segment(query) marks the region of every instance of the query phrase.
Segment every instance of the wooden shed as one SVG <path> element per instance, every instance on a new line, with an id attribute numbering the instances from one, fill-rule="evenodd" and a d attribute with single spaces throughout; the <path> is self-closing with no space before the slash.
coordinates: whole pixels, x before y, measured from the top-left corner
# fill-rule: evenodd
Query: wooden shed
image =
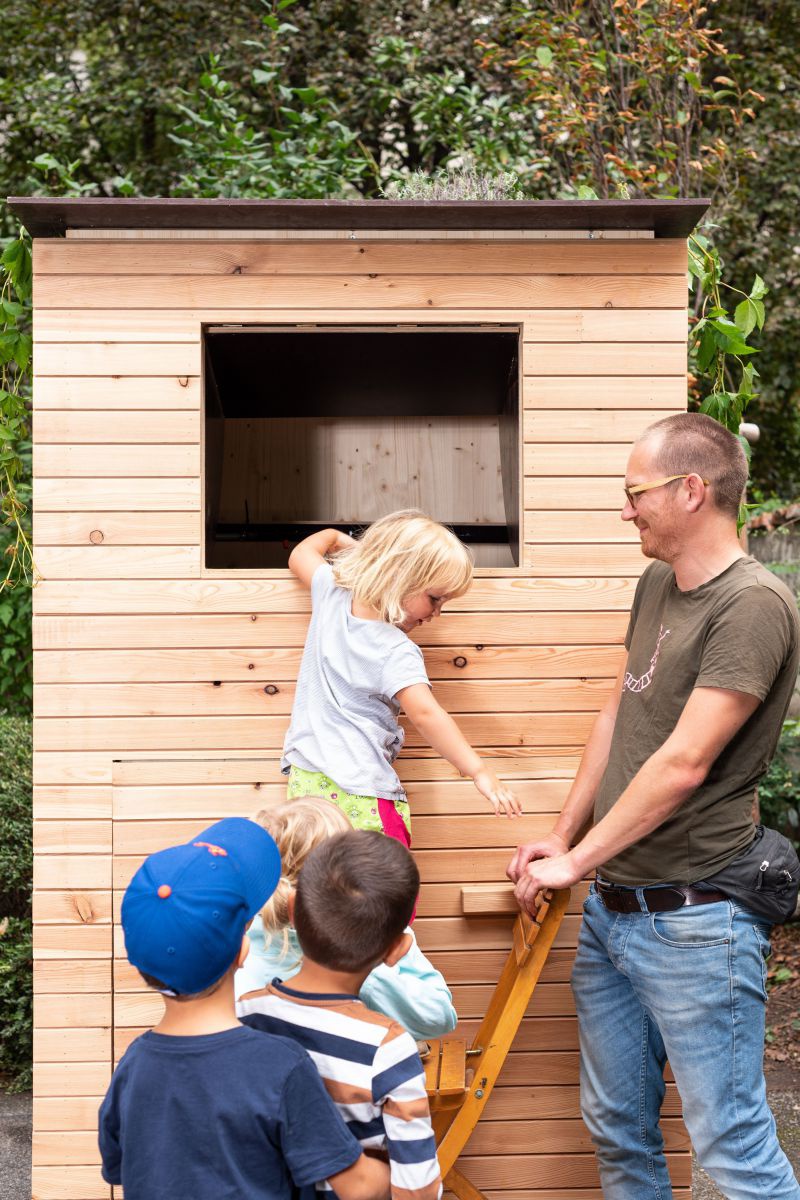
<path id="1" fill-rule="evenodd" d="M 705 210 L 704 202 L 376 202 L 16 199 L 10 203 L 35 238 L 34 533 L 41 582 L 35 590 L 35 1043 L 33 1195 L 39 1200 L 93 1200 L 110 1195 L 97 1170 L 96 1111 L 118 1055 L 161 1011 L 127 963 L 118 925 L 120 895 L 143 856 L 227 814 L 250 814 L 284 793 L 278 764 L 308 617 L 308 597 L 286 570 L 288 547 L 316 525 L 358 526 L 400 506 L 422 506 L 473 544 L 479 566 L 472 590 L 419 635 L 437 696 L 500 774 L 513 782 L 526 808 L 520 822 L 494 819 L 477 793 L 412 734 L 399 763 L 413 810 L 414 849 L 424 882 L 416 926 L 420 942 L 448 978 L 465 1030 L 481 1016 L 509 942 L 512 907 L 504 871 L 515 843 L 550 829 L 618 662 L 635 582 L 644 565 L 635 530 L 619 521 L 628 445 L 650 422 L 685 408 L 687 235 Z M 579 888 L 498 1087 L 460 1165 L 491 1200 L 595 1200 L 600 1194 L 592 1148 L 579 1116 L 576 1024 L 568 980 L 584 889 Z M 690 1161 L 673 1085 L 669 1085 L 663 1122 L 678 1198 L 689 1196 Z M 464 915 L 464 887 L 489 883 L 489 916 Z"/>

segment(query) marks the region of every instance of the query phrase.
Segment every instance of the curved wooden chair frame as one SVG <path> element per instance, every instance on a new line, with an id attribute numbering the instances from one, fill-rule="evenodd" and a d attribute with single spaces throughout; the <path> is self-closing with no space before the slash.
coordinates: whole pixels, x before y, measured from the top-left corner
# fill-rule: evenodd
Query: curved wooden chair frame
<path id="1" fill-rule="evenodd" d="M 433 1040 L 425 1060 L 426 1083 L 436 1137 L 439 1162 L 445 1185 L 461 1200 L 485 1200 L 484 1195 L 457 1169 L 455 1165 L 483 1112 L 514 1040 L 569 902 L 570 890 L 543 893 L 535 918 L 521 912 L 514 921 L 512 946 L 485 1015 L 470 1047 L 464 1039 Z"/>

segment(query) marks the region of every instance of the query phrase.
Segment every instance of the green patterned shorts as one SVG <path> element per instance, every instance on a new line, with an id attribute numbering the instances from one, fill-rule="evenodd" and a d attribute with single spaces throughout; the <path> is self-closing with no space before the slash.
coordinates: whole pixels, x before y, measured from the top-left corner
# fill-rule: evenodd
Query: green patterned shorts
<path id="1" fill-rule="evenodd" d="M 357 795 L 346 792 L 324 773 L 308 771 L 292 765 L 288 776 L 287 797 L 291 799 L 306 795 L 320 796 L 330 801 L 342 810 L 356 829 L 379 832 L 395 837 L 410 846 L 410 812 L 407 800 L 391 801 L 373 796 Z"/>

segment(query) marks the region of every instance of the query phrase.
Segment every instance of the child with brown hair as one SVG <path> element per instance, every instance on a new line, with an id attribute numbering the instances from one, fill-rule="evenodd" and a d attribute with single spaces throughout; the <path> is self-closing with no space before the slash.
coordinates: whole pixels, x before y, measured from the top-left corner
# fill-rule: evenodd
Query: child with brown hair
<path id="1" fill-rule="evenodd" d="M 351 829 L 351 825 L 342 811 L 329 801 L 313 795 L 282 802 L 258 813 L 255 819 L 275 840 L 281 855 L 281 876 L 273 893 L 249 929 L 251 951 L 243 966 L 237 971 L 235 983 L 237 997 L 270 984 L 276 977 L 287 981 L 300 970 L 302 955 L 290 917 L 290 902 L 303 864 L 314 848 L 328 838 Z M 439 1037 L 455 1029 L 457 1019 L 450 992 L 442 976 L 420 950 L 411 928 L 404 930 L 405 951 L 394 965 L 379 963 L 369 974 L 360 988 L 359 998 L 369 1008 L 396 1020 L 418 1041 Z"/>
<path id="2" fill-rule="evenodd" d="M 380 963 L 395 965 L 404 953 L 407 926 L 419 887 L 419 875 L 411 854 L 399 841 L 377 833 L 351 830 L 323 840 L 308 856 L 298 877 L 296 894 L 288 904 L 304 960 L 290 986 L 277 980 L 266 989 L 244 996 L 236 1007 L 242 1021 L 251 1027 L 294 1039 L 308 1052 L 348 1126 L 365 1149 L 388 1155 L 392 1200 L 439 1200 L 441 1184 L 422 1065 L 413 1039 L 396 1022 L 365 1007 L 358 994 L 369 974 Z"/>

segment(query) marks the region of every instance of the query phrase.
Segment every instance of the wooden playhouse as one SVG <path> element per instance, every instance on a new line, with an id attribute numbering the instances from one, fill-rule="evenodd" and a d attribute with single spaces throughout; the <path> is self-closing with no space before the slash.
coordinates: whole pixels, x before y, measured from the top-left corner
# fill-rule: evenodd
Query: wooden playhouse
<path id="1" fill-rule="evenodd" d="M 141 857 L 227 814 L 250 814 L 284 793 L 277 764 L 304 638 L 309 599 L 285 569 L 288 547 L 316 525 L 357 526 L 398 507 L 420 506 L 454 527 L 475 549 L 478 576 L 471 591 L 419 634 L 436 692 L 472 741 L 522 795 L 526 816 L 518 823 L 493 818 L 474 789 L 411 735 L 399 765 L 414 811 L 414 848 L 424 882 L 416 927 L 420 942 L 448 978 L 465 1030 L 476 1027 L 510 941 L 512 902 L 503 874 L 515 843 L 550 829 L 617 664 L 635 582 L 643 567 L 635 531 L 619 520 L 628 445 L 651 421 L 685 408 L 686 237 L 705 209 L 703 202 L 467 203 L 18 199 L 11 206 L 35 237 L 34 534 L 41 582 L 35 591 L 35 1044 L 33 1196 L 40 1200 L 92 1200 L 110 1195 L 97 1170 L 96 1111 L 116 1059 L 161 1008 L 127 963 L 117 922 L 121 895 Z M 576 1025 L 568 981 L 584 888 L 578 888 L 498 1087 L 459 1165 L 492 1200 L 593 1200 L 600 1195 L 591 1145 L 579 1117 Z M 689 1196 L 690 1161 L 672 1085 L 663 1120 L 678 1198 Z"/>

